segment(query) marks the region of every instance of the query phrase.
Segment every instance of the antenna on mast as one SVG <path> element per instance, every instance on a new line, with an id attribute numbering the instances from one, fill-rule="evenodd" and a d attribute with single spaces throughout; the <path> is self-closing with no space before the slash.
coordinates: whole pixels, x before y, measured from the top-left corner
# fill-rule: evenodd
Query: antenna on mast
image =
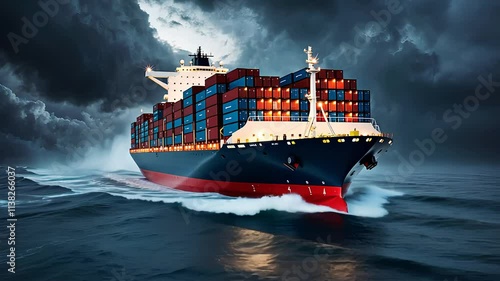
<path id="1" fill-rule="evenodd" d="M 317 55 L 313 57 L 312 47 L 308 45 L 308 49 L 304 49 L 304 51 L 307 55 L 306 63 L 308 64 L 308 69 L 306 70 L 310 75 L 310 93 L 306 97 L 310 103 L 310 108 L 308 118 L 308 122 L 304 134 L 305 137 L 309 137 L 311 132 L 313 138 L 316 137 L 317 105 L 316 88 L 316 73 L 320 71 L 320 68 L 315 67 L 319 60 Z"/>

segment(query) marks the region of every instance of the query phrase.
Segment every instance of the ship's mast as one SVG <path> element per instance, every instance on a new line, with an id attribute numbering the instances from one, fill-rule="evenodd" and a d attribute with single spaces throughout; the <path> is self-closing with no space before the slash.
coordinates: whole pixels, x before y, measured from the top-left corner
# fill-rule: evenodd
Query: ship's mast
<path id="1" fill-rule="evenodd" d="M 316 68 L 315 66 L 318 62 L 318 58 L 313 56 L 312 47 L 308 45 L 308 49 L 304 49 L 304 51 L 307 55 L 306 63 L 308 63 L 308 67 L 307 72 L 310 73 L 310 93 L 306 97 L 310 103 L 310 108 L 308 117 L 308 121 L 305 133 L 304 132 L 305 137 L 309 137 L 312 132 L 312 138 L 316 137 L 316 122 L 317 108 L 316 85 L 316 73 L 320 71 L 320 67 Z"/>

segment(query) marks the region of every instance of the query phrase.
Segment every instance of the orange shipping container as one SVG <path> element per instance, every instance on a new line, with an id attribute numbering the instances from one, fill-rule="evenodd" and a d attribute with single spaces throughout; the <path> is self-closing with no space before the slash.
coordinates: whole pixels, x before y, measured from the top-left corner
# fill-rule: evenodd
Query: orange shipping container
<path id="1" fill-rule="evenodd" d="M 352 103 L 350 100 L 349 102 L 345 102 L 345 111 L 348 112 L 352 112 Z"/>
<path id="2" fill-rule="evenodd" d="M 346 110 L 344 110 L 345 108 L 343 100 L 342 102 L 337 102 L 337 110 L 338 112 L 342 112 Z"/>
<path id="3" fill-rule="evenodd" d="M 344 89 L 344 81 L 342 78 L 341 80 L 337 80 L 336 83 L 337 89 Z"/>
<path id="4" fill-rule="evenodd" d="M 284 110 L 290 110 L 290 100 L 288 99 L 286 100 L 282 100 L 281 105 L 281 109 Z"/>
<path id="5" fill-rule="evenodd" d="M 273 88 L 265 88 L 264 93 L 264 98 L 272 98 L 273 94 Z"/>
<path id="6" fill-rule="evenodd" d="M 268 110 L 272 110 L 273 108 L 273 100 L 271 99 L 266 99 L 265 102 L 265 108 L 263 109 Z"/>
<path id="7" fill-rule="evenodd" d="M 349 101 L 353 100 L 352 99 L 352 90 L 346 90 L 345 92 L 345 96 L 344 100 Z"/>
<path id="8" fill-rule="evenodd" d="M 337 102 L 335 101 L 331 101 L 329 104 L 329 111 L 332 112 L 336 112 L 337 110 Z"/>
<path id="9" fill-rule="evenodd" d="M 265 101 L 262 97 L 262 99 L 258 99 L 257 102 L 257 110 L 264 110 L 265 108 Z"/>
<path id="10" fill-rule="evenodd" d="M 273 92 L 272 97 L 276 99 L 282 98 L 281 97 L 281 88 L 273 88 Z"/>
<path id="11" fill-rule="evenodd" d="M 330 89 L 336 89 L 336 80 L 334 79 L 328 79 L 327 84 L 327 88 Z"/>
<path id="12" fill-rule="evenodd" d="M 290 102 L 290 108 L 292 111 L 296 111 L 300 110 L 300 107 L 299 100 L 294 100 Z"/>
<path id="13" fill-rule="evenodd" d="M 281 110 L 281 99 L 277 99 L 279 100 L 273 100 L 273 102 L 272 109 L 275 110 Z"/>

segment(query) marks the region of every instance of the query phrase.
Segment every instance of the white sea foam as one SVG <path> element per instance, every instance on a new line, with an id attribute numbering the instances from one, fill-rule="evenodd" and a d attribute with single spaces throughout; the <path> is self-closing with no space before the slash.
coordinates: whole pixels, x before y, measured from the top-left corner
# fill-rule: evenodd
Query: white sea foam
<path id="1" fill-rule="evenodd" d="M 363 193 L 359 196 L 352 196 L 351 198 L 347 197 L 346 200 L 348 204 L 349 212 L 350 215 L 358 216 L 363 217 L 371 217 L 375 218 L 382 217 L 388 214 L 388 210 L 383 206 L 388 203 L 390 197 L 400 196 L 404 195 L 403 193 L 398 191 L 385 189 L 372 185 L 360 187 L 351 187 L 351 193 L 355 194 L 359 192 Z"/>
<path id="2" fill-rule="evenodd" d="M 81 176 L 61 176 L 53 175 L 42 176 L 46 171 L 39 175 L 34 175 L 34 180 L 42 184 L 56 184 L 69 188 L 77 193 L 100 192 L 105 192 L 112 195 L 134 200 L 141 200 L 153 202 L 178 203 L 189 210 L 217 213 L 233 214 L 244 216 L 257 214 L 264 211 L 273 210 L 294 213 L 300 212 L 304 213 L 337 212 L 331 208 L 307 203 L 299 195 L 289 194 L 278 197 L 248 198 L 239 198 L 229 197 L 214 193 L 198 193 L 186 192 L 168 188 L 155 184 L 146 180 L 138 173 L 119 174 L 111 173 L 97 175 L 80 171 Z M 364 187 L 351 187 L 352 196 L 346 199 L 349 210 L 348 215 L 373 218 L 385 216 L 389 213 L 384 207 L 390 197 L 404 195 L 400 192 L 388 190 L 375 186 L 366 186 Z"/>

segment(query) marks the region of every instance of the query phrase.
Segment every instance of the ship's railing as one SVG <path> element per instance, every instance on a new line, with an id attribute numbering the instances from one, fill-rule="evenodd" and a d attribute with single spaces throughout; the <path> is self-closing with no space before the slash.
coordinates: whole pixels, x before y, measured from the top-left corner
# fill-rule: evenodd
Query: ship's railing
<path id="1" fill-rule="evenodd" d="M 150 147 L 136 148 L 131 148 L 129 153 L 152 153 L 165 152 L 186 151 L 219 150 L 220 145 L 217 141 L 213 143 L 209 143 L 189 144 L 181 144 L 169 146 Z"/>
<path id="2" fill-rule="evenodd" d="M 287 121 L 308 122 L 308 116 L 297 116 L 281 115 L 279 116 L 250 116 L 247 121 L 281 121 L 285 122 Z M 371 123 L 376 130 L 380 132 L 380 128 L 374 118 L 364 117 L 330 117 L 326 117 L 328 122 L 354 122 Z M 323 116 L 318 116 L 316 122 L 326 122 Z"/>

